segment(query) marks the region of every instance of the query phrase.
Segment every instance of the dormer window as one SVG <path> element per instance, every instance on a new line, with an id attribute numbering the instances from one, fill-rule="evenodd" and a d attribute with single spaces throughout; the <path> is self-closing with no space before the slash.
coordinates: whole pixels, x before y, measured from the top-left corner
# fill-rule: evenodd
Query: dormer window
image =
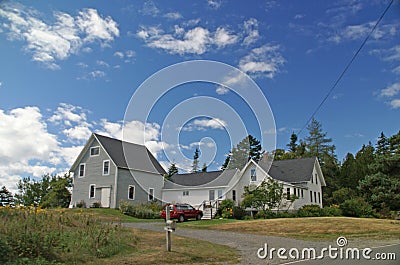
<path id="1" fill-rule="evenodd" d="M 255 182 L 257 180 L 256 173 L 256 169 L 251 169 L 250 176 L 251 174 L 251 181 Z"/>
<path id="2" fill-rule="evenodd" d="M 318 183 L 318 176 L 319 175 L 315 174 L 315 181 L 317 185 Z"/>
<path id="3" fill-rule="evenodd" d="M 90 156 L 98 156 L 100 151 L 100 150 L 99 146 L 95 146 L 97 147 L 91 147 L 90 150 Z"/>

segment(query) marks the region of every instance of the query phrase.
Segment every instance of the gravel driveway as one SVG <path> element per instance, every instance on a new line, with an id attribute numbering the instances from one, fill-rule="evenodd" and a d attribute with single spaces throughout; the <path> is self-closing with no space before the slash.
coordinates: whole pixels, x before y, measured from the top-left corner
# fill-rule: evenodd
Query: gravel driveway
<path id="1" fill-rule="evenodd" d="M 233 232 L 228 232 L 215 230 L 201 229 L 179 229 L 179 223 L 177 229 L 174 233 L 180 236 L 188 237 L 198 239 L 228 246 L 239 250 L 241 255 L 241 261 L 240 265 L 261 264 L 280 264 L 287 263 L 294 260 L 281 260 L 276 257 L 277 255 L 275 250 L 274 257 L 272 260 L 267 257 L 266 259 L 260 259 L 257 255 L 257 251 L 267 243 L 268 249 L 275 248 L 275 249 L 284 248 L 288 250 L 292 248 L 302 249 L 305 248 L 315 248 L 317 251 L 317 256 L 321 249 L 330 245 L 337 248 L 336 241 L 330 242 L 322 242 L 306 241 L 280 237 L 256 235 Z M 359 240 L 353 241 L 353 240 L 347 244 L 351 247 L 374 247 L 396 243 L 398 244 L 400 240 L 395 240 L 391 242 L 386 241 L 384 242 Z M 124 223 L 123 226 L 162 232 L 164 232 L 163 223 L 147 223 Z"/>

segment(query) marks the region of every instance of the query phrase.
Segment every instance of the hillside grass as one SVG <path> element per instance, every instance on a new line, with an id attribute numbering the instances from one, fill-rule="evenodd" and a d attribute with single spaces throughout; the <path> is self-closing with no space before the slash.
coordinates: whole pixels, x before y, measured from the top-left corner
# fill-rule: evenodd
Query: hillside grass
<path id="1" fill-rule="evenodd" d="M 180 228 L 207 229 L 211 229 L 261 235 L 265 235 L 285 237 L 306 240 L 333 240 L 340 236 L 344 236 L 350 238 L 362 238 L 374 240 L 400 239 L 400 221 L 383 219 L 365 218 L 335 217 L 308 217 L 306 218 L 289 218 L 253 220 L 248 221 L 226 220 L 194 221 L 180 224 Z"/>
<path id="2" fill-rule="evenodd" d="M 219 264 L 238 264 L 240 256 L 237 250 L 221 245 L 211 243 L 204 241 L 181 237 L 172 234 L 172 252 L 166 252 L 165 233 L 122 227 L 119 222 L 131 222 L 146 221 L 121 214 L 118 210 L 108 209 L 55 209 L 47 210 L 35 208 L 18 208 L 0 207 L 0 264 L 12 265 L 29 264 L 35 265 L 86 264 Z"/>
<path id="3" fill-rule="evenodd" d="M 65 209 L 66 212 L 75 213 L 82 213 L 95 217 L 100 220 L 104 222 L 123 223 L 146 222 L 161 222 L 164 220 L 162 219 L 141 219 L 129 216 L 122 213 L 118 209 L 102 208 L 74 208 L 70 209 Z"/>

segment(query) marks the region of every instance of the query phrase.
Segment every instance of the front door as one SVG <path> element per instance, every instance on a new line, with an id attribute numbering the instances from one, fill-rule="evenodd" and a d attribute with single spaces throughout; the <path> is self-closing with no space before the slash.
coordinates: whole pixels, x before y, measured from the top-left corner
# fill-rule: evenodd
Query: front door
<path id="1" fill-rule="evenodd" d="M 101 207 L 108 208 L 110 207 L 111 188 L 107 187 L 109 188 L 102 188 L 101 191 Z"/>

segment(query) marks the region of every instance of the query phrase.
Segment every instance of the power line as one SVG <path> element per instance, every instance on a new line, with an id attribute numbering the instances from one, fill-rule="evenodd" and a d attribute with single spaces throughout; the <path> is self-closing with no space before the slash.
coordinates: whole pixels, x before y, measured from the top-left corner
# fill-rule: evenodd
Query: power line
<path id="1" fill-rule="evenodd" d="M 298 135 L 300 135 L 316 114 L 329 97 L 340 81 L 349 68 L 360 52 L 365 45 L 368 40 L 379 24 L 387 12 L 390 8 L 394 1 L 395 0 L 391 0 L 389 4 L 388 5 L 367 36 L 358 49 L 339 76 L 336 80 L 331 88 L 321 102 L 314 111 L 310 117 L 302 128 L 299 132 Z"/>

